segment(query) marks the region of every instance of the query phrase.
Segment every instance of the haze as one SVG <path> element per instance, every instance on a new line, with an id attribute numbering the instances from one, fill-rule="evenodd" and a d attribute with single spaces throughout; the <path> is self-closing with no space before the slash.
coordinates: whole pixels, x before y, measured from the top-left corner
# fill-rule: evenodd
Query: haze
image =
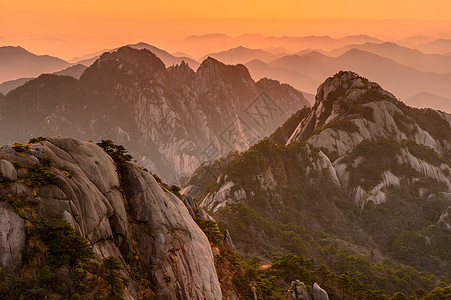
<path id="1" fill-rule="evenodd" d="M 145 41 L 172 51 L 182 51 L 168 47 L 168 41 L 194 34 L 198 35 L 219 32 L 234 36 L 246 33 L 260 33 L 266 35 L 286 36 L 327 35 L 338 37 L 347 35 L 366 34 L 386 40 L 398 39 L 420 34 L 429 35 L 436 37 L 450 37 L 451 19 L 451 2 L 443 0 L 423 1 L 390 1 L 386 0 L 374 2 L 345 0 L 341 1 L 324 0 L 318 1 L 278 1 L 276 6 L 273 1 L 150 1 L 57 1 L 53 0 L 35 1 L 25 1 L 2 1 L 0 5 L 0 45 L 19 45 L 36 54 L 49 54 L 68 60 L 81 55 L 134 42 Z"/>

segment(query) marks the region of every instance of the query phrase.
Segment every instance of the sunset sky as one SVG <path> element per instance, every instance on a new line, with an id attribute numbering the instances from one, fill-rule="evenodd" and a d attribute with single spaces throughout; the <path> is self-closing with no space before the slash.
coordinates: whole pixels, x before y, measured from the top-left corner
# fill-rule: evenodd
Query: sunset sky
<path id="1" fill-rule="evenodd" d="M 166 41 L 180 39 L 192 34 L 196 35 L 217 32 L 225 33 L 233 36 L 245 33 L 259 33 L 278 36 L 327 35 L 338 37 L 353 34 L 366 34 L 385 39 L 395 39 L 420 34 L 426 34 L 438 37 L 451 37 L 451 1 L 445 0 L 415 1 L 394 1 L 382 0 L 371 2 L 367 1 L 343 0 L 339 1 L 321 0 L 240 1 L 236 0 L 222 1 L 149 1 L 139 0 L 119 1 L 115 0 L 105 1 L 86 0 L 72 1 L 51 0 L 31 1 L 16 0 L 11 1 L 1 0 L 0 5 L 0 45 L 20 45 L 38 54 L 51 54 L 67 59 L 108 48 L 141 41 L 164 47 Z"/>

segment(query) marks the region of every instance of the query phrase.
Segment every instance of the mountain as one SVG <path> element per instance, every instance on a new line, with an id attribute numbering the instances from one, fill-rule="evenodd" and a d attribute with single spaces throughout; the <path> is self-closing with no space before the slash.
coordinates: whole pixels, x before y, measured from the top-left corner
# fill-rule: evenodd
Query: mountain
<path id="1" fill-rule="evenodd" d="M 66 297 L 77 294 L 92 297 L 106 297 L 119 293 L 114 298 L 118 298 L 126 285 L 124 299 L 138 299 L 138 295 L 147 299 L 221 299 L 222 295 L 211 247 L 208 239 L 193 219 L 183 201 L 157 182 L 154 176 L 132 162 L 114 160 L 97 145 L 68 138 L 48 138 L 21 148 L 8 146 L 0 148 L 0 227 L 7 237 L 0 240 L 2 278 L 0 290 L 5 299 L 32 298 L 43 298 L 47 295 Z M 92 259 L 104 260 L 102 264 Z M 5 271 L 11 272 L 7 277 Z"/>
<path id="2" fill-rule="evenodd" d="M 145 49 L 149 50 L 159 57 L 163 61 L 166 66 L 170 66 L 174 65 L 179 64 L 183 61 L 191 66 L 194 70 L 198 68 L 199 64 L 198 62 L 188 57 L 177 57 L 165 51 L 151 45 L 141 42 L 139 43 L 126 45 L 132 48 L 142 50 L 140 49 Z M 101 53 L 94 54 L 92 57 L 78 61 L 76 63 L 85 65 L 89 66 L 93 64 L 100 57 L 102 53 L 107 52 L 113 52 L 118 50 L 119 48 L 114 49 L 105 51 Z"/>
<path id="3" fill-rule="evenodd" d="M 46 55 L 36 55 L 28 51 L 21 47 L 5 46 L 0 48 L 0 82 L 26 77 L 36 77 L 43 73 L 49 73 L 57 71 L 70 66 L 68 62 L 58 58 Z"/>
<path id="4" fill-rule="evenodd" d="M 381 289 L 391 292 L 400 291 L 408 295 L 418 289 L 431 290 L 441 279 L 444 286 L 449 286 L 450 254 L 448 250 L 450 242 L 451 176 L 451 115 L 431 109 L 420 109 L 409 107 L 378 85 L 352 72 L 339 72 L 319 86 L 313 108 L 304 108 L 291 117 L 267 139 L 261 141 L 243 153 L 232 153 L 223 158 L 203 165 L 195 171 L 182 191 L 184 195 L 191 195 L 214 217 L 220 227 L 228 230 L 238 252 L 247 257 L 257 256 L 269 260 L 273 253 L 295 253 L 304 257 L 299 264 L 309 266 L 308 258 L 338 274 L 345 280 L 347 275 L 359 279 L 362 296 L 370 290 Z M 283 262 L 294 266 L 296 260 L 292 257 Z M 324 287 L 330 296 L 334 290 L 326 284 Z M 351 288 L 346 294 L 351 298 L 353 293 Z"/>
<path id="5" fill-rule="evenodd" d="M 434 40 L 434 38 L 428 36 L 422 35 L 418 35 L 396 41 L 396 43 L 407 47 L 414 48 L 419 45 L 424 44 L 430 42 Z"/>
<path id="6" fill-rule="evenodd" d="M 420 45 L 418 46 L 419 50 L 429 53 L 433 53 L 444 54 L 450 52 L 451 48 L 451 39 L 438 39 Z"/>
<path id="7" fill-rule="evenodd" d="M 341 38 L 333 38 L 329 36 L 304 36 L 300 37 L 278 36 L 266 36 L 259 34 L 244 34 L 239 36 L 233 37 L 223 34 L 218 33 L 196 36 L 190 36 L 184 39 L 180 40 L 171 41 L 164 44 L 167 49 L 181 49 L 195 56 L 200 57 L 212 52 L 220 52 L 225 50 L 242 46 L 248 48 L 263 49 L 276 47 L 286 49 L 280 52 L 297 52 L 303 49 L 312 48 L 319 48 L 325 50 L 330 50 L 350 44 L 371 42 L 376 43 L 382 42 L 381 40 L 365 35 L 348 36 Z"/>
<path id="8" fill-rule="evenodd" d="M 412 67 L 418 70 L 428 72 L 433 72 L 441 74 L 450 73 L 451 67 L 451 57 L 438 54 L 425 54 L 418 50 L 412 49 L 398 45 L 398 44 L 386 42 L 381 44 L 372 43 L 368 43 L 357 45 L 355 44 L 346 46 L 329 52 L 330 55 L 334 56 L 338 56 L 352 49 L 356 49 L 373 53 L 383 57 L 389 58 L 401 64 Z"/>
<path id="9" fill-rule="evenodd" d="M 204 56 L 202 60 L 206 59 L 207 57 L 211 57 L 228 64 L 236 64 L 241 63 L 243 64 L 252 60 L 261 60 L 266 62 L 274 60 L 284 55 L 282 54 L 273 54 L 269 52 L 259 49 L 252 49 L 240 46 L 238 47 L 216 53 L 212 53 Z"/>
<path id="10" fill-rule="evenodd" d="M 301 56 L 297 55 L 286 56 L 269 63 L 268 66 L 272 68 L 278 68 L 300 72 L 307 74 L 311 78 L 318 81 L 323 80 L 331 73 L 337 72 L 340 70 L 352 70 L 358 72 L 364 76 L 380 83 L 387 89 L 394 92 L 403 99 L 407 99 L 412 96 L 419 93 L 426 92 L 432 93 L 440 96 L 445 97 L 451 93 L 451 73 L 445 74 L 439 74 L 428 72 L 419 71 L 411 67 L 400 64 L 393 60 L 369 52 L 356 49 L 352 49 L 337 57 L 330 57 L 318 52 L 312 52 Z M 269 77 L 280 80 L 276 71 L 266 75 Z M 295 77 L 288 81 L 283 81 L 297 88 L 300 88 L 294 84 Z M 307 92 L 314 93 L 314 90 L 304 90 Z"/>
<path id="11" fill-rule="evenodd" d="M 85 65 L 80 64 L 76 64 L 76 65 L 71 66 L 63 70 L 55 72 L 52 74 L 64 76 L 69 76 L 79 79 L 81 75 L 87 68 Z"/>
<path id="12" fill-rule="evenodd" d="M 0 84 L 0 93 L 6 94 L 29 81 L 35 78 L 30 77 L 32 78 L 20 78 L 15 80 L 7 81 L 4 82 Z M 55 72 L 52 74 L 64 76 L 70 76 L 79 79 L 81 75 L 83 72 L 87 67 L 81 64 L 77 64 L 69 67 L 63 70 Z"/>
<path id="13" fill-rule="evenodd" d="M 319 81 L 314 79 L 303 73 L 293 70 L 267 66 L 269 65 L 260 60 L 254 60 L 245 64 L 251 74 L 254 80 L 259 80 L 263 78 L 273 78 L 282 82 L 288 83 L 294 87 L 302 91 L 311 91 L 315 90 L 319 83 Z M 308 102 L 312 103 L 311 101 Z"/>
<path id="14" fill-rule="evenodd" d="M 434 107 L 441 110 L 446 112 L 450 112 L 451 110 L 451 99 L 442 97 L 428 93 L 420 93 L 418 94 L 413 96 L 407 99 L 406 102 L 415 107 L 422 108 L 430 107 Z"/>
<path id="15" fill-rule="evenodd" d="M 31 77 L 29 78 L 21 78 L 14 80 L 6 81 L 0 84 L 0 93 L 6 94 L 12 90 L 20 86 L 33 79 L 35 78 Z"/>
<path id="16" fill-rule="evenodd" d="M 267 79 L 254 82 L 244 65 L 228 66 L 212 58 L 205 59 L 195 73 L 186 63 L 167 68 L 157 56 L 148 50 L 138 50 L 124 46 L 117 51 L 103 54 L 96 62 L 83 72 L 79 80 L 66 76 L 42 75 L 7 94 L 0 115 L 0 142 L 4 144 L 18 141 L 25 142 L 34 136 L 69 136 L 85 140 L 112 139 L 126 146 L 141 164 L 162 176 L 165 180 L 173 182 L 179 177 L 189 174 L 203 161 L 217 158 L 235 150 L 244 150 L 264 136 L 268 136 L 291 114 L 308 103 L 300 92 L 289 86 Z M 17 127 L 17 120 L 21 120 L 21 125 Z"/>

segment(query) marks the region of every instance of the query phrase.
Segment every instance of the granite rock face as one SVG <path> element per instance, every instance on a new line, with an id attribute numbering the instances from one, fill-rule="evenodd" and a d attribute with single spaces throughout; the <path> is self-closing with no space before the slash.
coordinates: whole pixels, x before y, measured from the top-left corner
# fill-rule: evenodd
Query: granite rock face
<path id="1" fill-rule="evenodd" d="M 21 266 L 22 256 L 21 250 L 25 245 L 26 238 L 25 237 L 25 229 L 24 220 L 18 216 L 7 202 L 0 202 L 0 268 L 4 268 L 8 270 L 12 270 Z"/>
<path id="2" fill-rule="evenodd" d="M 120 180 L 120 175 L 112 159 L 97 145 L 68 138 L 51 138 L 44 142 L 30 145 L 29 150 L 19 153 L 8 147 L 1 148 L 2 166 L 22 166 L 18 169 L 26 169 L 37 163 L 39 158 L 50 157 L 53 163 L 49 170 L 59 178 L 58 186 L 48 184 L 35 189 L 26 185 L 27 173 L 22 171 L 24 180 L 1 185 L 0 194 L 4 197 L 11 195 L 20 199 L 37 203 L 36 209 L 43 217 L 65 219 L 92 244 L 95 254 L 100 258 L 112 255 L 120 258 L 128 264 L 136 266 L 143 275 L 148 277 L 158 298 L 171 299 L 221 299 L 221 291 L 214 264 L 213 254 L 208 240 L 200 228 L 196 224 L 182 201 L 159 185 L 151 174 L 132 163 L 127 163 L 127 175 Z M 9 269 L 21 266 L 21 252 L 25 244 L 25 233 L 24 222 L 9 205 L 6 200 L 0 203 L 0 224 L 2 235 L 0 240 L 1 266 Z M 127 298 L 136 298 L 133 282 L 127 292 Z"/>

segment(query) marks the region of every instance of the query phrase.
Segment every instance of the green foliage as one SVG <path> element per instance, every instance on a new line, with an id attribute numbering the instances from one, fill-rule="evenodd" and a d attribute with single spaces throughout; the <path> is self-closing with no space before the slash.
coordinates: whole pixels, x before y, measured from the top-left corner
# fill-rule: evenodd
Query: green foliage
<path id="1" fill-rule="evenodd" d="M 434 149 L 424 145 L 418 144 L 414 141 L 410 140 L 403 140 L 402 142 L 402 146 L 407 147 L 408 151 L 414 156 L 431 164 L 436 166 L 440 166 L 442 164 L 449 164 L 449 162 L 438 154 Z"/>
<path id="2" fill-rule="evenodd" d="M 120 273 L 123 268 L 121 263 L 119 259 L 113 256 L 108 257 L 104 258 L 101 266 L 102 272 L 102 276 L 105 282 L 109 287 L 109 296 L 113 299 L 122 299 L 124 292 L 125 288 L 128 284 L 128 279 Z"/>
<path id="3" fill-rule="evenodd" d="M 205 234 L 210 242 L 212 244 L 216 246 L 222 245 L 224 237 L 223 235 L 220 231 L 218 225 L 215 221 L 204 219 L 196 216 L 195 220 L 198 225 L 202 230 Z"/>
<path id="4" fill-rule="evenodd" d="M 321 130 L 323 130 L 329 128 L 336 130 L 340 130 L 350 133 L 358 132 L 358 126 L 354 124 L 355 123 L 350 120 L 346 119 L 338 119 L 338 120 L 327 123 Z"/>
<path id="5" fill-rule="evenodd" d="M 53 268 L 64 265 L 74 266 L 80 263 L 85 262 L 94 257 L 94 254 L 88 241 L 76 233 L 75 231 L 67 221 L 60 219 L 51 220 L 45 219 L 35 224 L 35 235 L 39 235 L 42 240 L 48 248 L 48 265 Z"/>
<path id="6" fill-rule="evenodd" d="M 370 121 L 374 121 L 374 117 L 373 113 L 374 111 L 372 107 L 357 104 L 353 104 L 348 111 L 347 115 L 350 117 L 356 116 L 357 117 L 362 117 Z"/>
<path id="7" fill-rule="evenodd" d="M 44 158 L 39 158 L 39 161 L 43 167 L 49 168 L 53 166 L 53 162 L 51 158 L 49 157 L 42 157 Z"/>
<path id="8" fill-rule="evenodd" d="M 110 155 L 117 165 L 122 165 L 129 161 L 133 158 L 131 155 L 127 154 L 128 151 L 122 145 L 118 145 L 114 144 L 114 142 L 110 140 L 100 140 L 102 141 L 96 144 L 103 149 L 106 153 Z"/>
<path id="9" fill-rule="evenodd" d="M 401 147 L 397 142 L 383 138 L 380 138 L 375 141 L 365 140 L 355 147 L 348 155 L 343 158 L 342 162 L 348 164 L 348 169 L 350 172 L 349 183 L 350 187 L 360 186 L 368 191 L 378 184 L 382 179 L 383 172 L 388 170 L 396 174 L 399 169 L 399 164 L 396 155 L 401 154 Z M 358 158 L 363 160 L 354 167 L 353 164 Z"/>
<path id="10" fill-rule="evenodd" d="M 10 183 L 14 181 L 10 178 L 5 176 L 0 176 L 0 184 L 5 183 Z"/>
<path id="11" fill-rule="evenodd" d="M 292 115 L 291 115 L 289 119 L 271 135 L 269 139 L 272 141 L 276 143 L 285 144 L 293 132 L 302 120 L 304 120 L 308 115 L 311 111 L 311 108 L 307 107 L 304 107 Z"/>
<path id="12" fill-rule="evenodd" d="M 24 145 L 20 143 L 14 143 L 12 146 L 13 149 L 17 152 L 24 152 L 28 150 L 29 149 L 28 145 Z"/>
<path id="13" fill-rule="evenodd" d="M 16 168 L 25 168 L 25 165 L 23 163 L 19 162 L 13 162 L 13 166 Z"/>
<path id="14" fill-rule="evenodd" d="M 44 141 L 47 141 L 47 138 L 45 137 L 40 136 L 36 138 L 32 138 L 29 140 L 29 144 L 33 144 L 40 143 Z"/>
<path id="15" fill-rule="evenodd" d="M 47 158 L 43 158 L 44 164 L 41 162 L 38 163 L 29 168 L 29 170 L 31 173 L 30 179 L 31 183 L 32 186 L 36 187 L 43 186 L 51 184 L 52 185 L 58 185 L 60 181 L 56 174 L 55 174 L 51 171 L 49 169 L 52 163 L 51 159 Z"/>
<path id="16" fill-rule="evenodd" d="M 162 187 L 171 192 L 176 196 L 181 199 L 182 197 L 181 192 L 180 194 L 181 189 L 179 186 L 175 185 L 171 185 L 171 186 L 166 183 L 156 174 L 152 174 L 155 179 Z"/>
<path id="17" fill-rule="evenodd" d="M 439 113 L 431 109 L 420 109 L 408 106 L 401 102 L 400 102 L 398 106 L 403 112 L 407 116 L 414 120 L 421 128 L 429 133 L 434 139 L 438 139 L 442 140 L 451 141 L 451 125 L 444 118 L 439 115 Z"/>

